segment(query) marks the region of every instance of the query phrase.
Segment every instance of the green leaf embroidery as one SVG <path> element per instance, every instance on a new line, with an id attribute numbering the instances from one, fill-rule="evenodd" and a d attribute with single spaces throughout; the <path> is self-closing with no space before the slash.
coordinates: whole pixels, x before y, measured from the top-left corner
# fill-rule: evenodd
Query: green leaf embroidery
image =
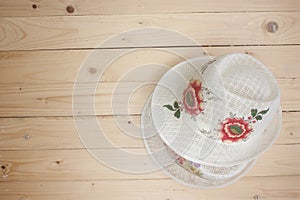
<path id="1" fill-rule="evenodd" d="M 236 125 L 232 125 L 229 127 L 232 133 L 236 135 L 238 135 L 242 133 L 243 131 L 240 126 Z"/>
<path id="2" fill-rule="evenodd" d="M 260 111 L 258 114 L 265 114 L 269 111 L 269 107 L 268 109 Z"/>
<path id="3" fill-rule="evenodd" d="M 181 114 L 180 109 L 178 109 L 174 114 L 175 117 L 179 119 Z"/>
<path id="4" fill-rule="evenodd" d="M 171 105 L 166 105 L 162 106 L 165 107 L 172 111 L 176 111 L 175 110 Z"/>
<path id="5" fill-rule="evenodd" d="M 176 100 L 173 105 L 175 109 L 176 107 L 176 109 L 179 108 L 178 102 Z"/>
<path id="6" fill-rule="evenodd" d="M 255 117 L 256 120 L 259 121 L 257 120 L 262 120 L 262 116 L 260 115 L 259 115 Z"/>
<path id="7" fill-rule="evenodd" d="M 255 117 L 257 113 L 257 109 L 251 109 L 251 116 L 254 117 Z"/>
<path id="8" fill-rule="evenodd" d="M 193 94 L 189 91 L 186 95 L 186 103 L 191 107 L 193 107 L 195 104 Z"/>

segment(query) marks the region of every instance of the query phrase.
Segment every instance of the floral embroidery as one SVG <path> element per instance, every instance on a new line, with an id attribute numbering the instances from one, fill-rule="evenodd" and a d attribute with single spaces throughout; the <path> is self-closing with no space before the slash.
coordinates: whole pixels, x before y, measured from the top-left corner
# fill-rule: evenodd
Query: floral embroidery
<path id="1" fill-rule="evenodd" d="M 182 102 L 177 102 L 176 100 L 173 104 L 173 106 L 168 104 L 163 106 L 172 111 L 174 111 L 174 116 L 179 119 L 181 115 L 181 111 L 185 110 L 185 112 L 189 114 L 193 117 L 194 117 L 200 114 L 204 109 L 203 90 L 206 90 L 206 88 L 202 88 L 202 82 L 199 80 L 192 79 L 189 83 L 186 89 L 184 90 L 183 95 Z"/>
<path id="2" fill-rule="evenodd" d="M 204 109 L 203 101 L 203 97 L 202 93 L 201 88 L 202 83 L 198 80 L 192 80 L 188 85 L 188 87 L 184 90 L 183 97 L 183 107 L 186 112 L 191 115 L 199 115 Z"/>
<path id="3" fill-rule="evenodd" d="M 201 168 L 201 164 L 197 163 L 187 160 L 184 158 L 180 156 L 170 149 L 169 150 L 171 154 L 172 154 L 175 159 L 175 162 L 186 170 L 196 175 L 201 176 L 202 174 Z"/>
<path id="4" fill-rule="evenodd" d="M 182 165 L 186 162 L 186 159 L 182 157 L 177 155 L 178 154 L 175 154 L 176 162 Z"/>
<path id="5" fill-rule="evenodd" d="M 221 122 L 221 127 L 220 132 L 221 132 L 220 136 L 223 143 L 224 142 L 229 143 L 236 142 L 247 139 L 247 138 L 251 133 L 253 130 L 251 124 L 255 123 L 260 120 L 262 120 L 262 115 L 266 114 L 268 112 L 269 108 L 268 109 L 258 112 L 257 109 L 251 109 L 251 116 L 250 116 L 246 119 L 238 117 L 236 117 L 233 115 L 227 118 Z"/>
<path id="6" fill-rule="evenodd" d="M 252 129 L 251 125 L 246 121 L 245 121 L 241 118 L 226 118 L 225 120 L 221 122 L 221 138 L 223 142 L 229 141 L 230 142 L 236 142 L 245 138 L 247 138 L 250 133 L 251 133 Z"/>
<path id="7" fill-rule="evenodd" d="M 266 114 L 269 110 L 269 108 L 260 112 L 256 109 L 251 109 L 251 114 L 246 119 L 243 117 L 236 117 L 234 114 L 230 113 L 230 116 L 221 121 L 220 122 L 221 128 L 217 131 L 217 127 L 212 130 L 199 129 L 200 132 L 210 138 L 215 139 L 219 139 L 223 142 L 228 143 L 238 142 L 241 141 L 245 141 L 248 137 L 253 131 L 252 125 L 258 121 L 262 120 L 262 116 Z M 202 86 L 202 81 L 195 79 L 191 79 L 187 86 L 183 92 L 182 101 L 174 101 L 173 105 L 167 104 L 162 106 L 169 110 L 174 112 L 174 116 L 179 119 L 181 116 L 181 112 L 184 111 L 188 114 L 195 120 L 200 113 L 204 114 L 204 105 L 207 101 L 214 100 L 222 100 L 206 88 Z M 187 162 L 182 158 L 176 162 L 182 163 Z M 203 95 L 205 95 L 205 101 Z"/>

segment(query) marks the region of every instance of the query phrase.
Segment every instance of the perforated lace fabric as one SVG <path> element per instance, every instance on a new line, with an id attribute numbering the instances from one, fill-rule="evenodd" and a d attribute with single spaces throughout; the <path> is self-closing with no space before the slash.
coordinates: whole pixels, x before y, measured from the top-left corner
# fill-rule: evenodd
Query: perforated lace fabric
<path id="1" fill-rule="evenodd" d="M 145 144 L 150 156 L 152 157 L 154 161 L 166 174 L 182 184 L 192 187 L 203 188 L 212 188 L 221 187 L 234 182 L 241 178 L 248 171 L 254 166 L 255 160 L 250 161 L 240 165 L 221 167 L 202 165 L 202 176 L 196 175 L 186 170 L 182 167 L 176 163 L 174 157 L 171 155 L 169 150 L 161 139 L 156 130 L 154 126 L 152 121 L 150 105 L 151 98 L 150 96 L 145 105 L 142 115 L 141 120 L 141 124 L 142 132 Z"/>
<path id="2" fill-rule="evenodd" d="M 281 123 L 281 110 L 279 106 L 279 91 L 276 81 L 270 71 L 261 63 L 255 59 L 247 55 L 241 54 L 232 54 L 218 58 L 203 70 L 203 68 L 209 60 L 206 58 L 199 58 L 190 60 L 177 65 L 166 73 L 157 86 L 154 92 L 151 107 L 153 118 L 155 128 L 164 142 L 178 154 L 194 162 L 201 162 L 212 165 L 220 166 L 238 164 L 252 159 L 256 157 L 264 151 L 272 144 L 279 132 Z M 161 107 L 166 104 L 171 104 L 175 101 L 181 101 L 183 92 L 191 79 L 198 79 L 202 82 L 203 86 L 216 96 L 216 100 L 206 102 L 203 113 L 193 118 L 188 114 L 183 111 L 180 119 L 174 118 L 173 113 Z M 254 108 L 259 111 L 268 109 L 268 113 L 263 116 L 263 120 L 251 124 L 252 131 L 249 137 L 244 141 L 231 144 L 224 143 L 220 139 L 220 122 L 230 116 L 231 114 L 238 118 L 246 118 L 251 116 L 251 110 Z"/>
<path id="3" fill-rule="evenodd" d="M 155 162 L 170 176 L 180 182 L 189 186 L 206 188 L 223 186 L 231 183 L 242 177 L 253 165 L 258 156 L 268 149 L 278 136 L 281 126 L 281 119 L 280 96 L 277 83 L 271 72 L 260 62 L 251 56 L 243 54 L 229 54 L 212 60 L 206 57 L 192 59 L 178 64 L 166 73 L 159 82 L 153 93 L 145 105 L 142 115 L 142 131 L 146 147 Z M 243 129 L 244 138 L 237 140 L 233 140 L 234 136 L 228 140 L 228 129 L 229 125 L 234 127 L 238 122 Z M 178 156 L 189 162 L 196 163 L 196 168 L 190 168 L 190 164 L 185 165 L 177 160 Z M 204 109 L 196 110 L 194 106 L 196 101 L 205 103 Z M 183 98 L 190 98 L 194 91 L 194 101 L 184 102 Z M 232 134 L 240 134 L 238 129 L 233 129 Z M 185 96 L 188 90 L 192 92 L 189 97 Z M 198 91 L 201 85 L 201 95 Z"/>

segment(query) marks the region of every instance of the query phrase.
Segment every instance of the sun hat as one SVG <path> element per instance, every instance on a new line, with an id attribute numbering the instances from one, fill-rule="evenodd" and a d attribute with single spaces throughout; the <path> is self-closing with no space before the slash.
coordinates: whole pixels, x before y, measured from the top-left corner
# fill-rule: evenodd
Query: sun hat
<path id="1" fill-rule="evenodd" d="M 280 95 L 277 83 L 270 71 L 260 62 L 254 58 L 246 54 L 228 54 L 212 60 L 208 60 L 208 58 L 196 58 L 181 63 L 175 66 L 166 73 L 161 79 L 154 90 L 151 102 L 151 112 L 154 125 L 163 141 L 175 152 L 179 155 L 187 158 L 191 161 L 217 165 L 228 165 L 237 164 L 255 158 L 269 146 L 277 135 L 272 132 L 265 132 L 266 127 L 269 126 L 271 121 L 279 108 Z"/>
<path id="2" fill-rule="evenodd" d="M 154 137 L 158 137 L 166 147 L 166 151 L 180 168 L 191 174 L 210 181 L 218 181 L 212 185 L 223 185 L 237 179 L 247 169 L 253 165 L 255 159 L 273 143 L 280 130 L 281 122 L 280 96 L 277 83 L 271 72 L 260 62 L 247 54 L 233 53 L 214 58 L 202 57 L 192 59 L 178 64 L 171 69 L 163 76 L 154 90 L 153 95 L 145 106 L 142 118 L 146 116 L 146 109 L 150 110 L 146 119 L 142 120 L 142 133 L 147 134 L 146 147 L 152 133 Z M 150 119 L 153 130 L 149 131 L 145 126 L 145 122 L 149 123 Z"/>
<path id="3" fill-rule="evenodd" d="M 144 108 L 141 119 L 142 134 L 144 139 L 144 142 L 149 154 L 157 165 L 165 173 L 176 181 L 180 183 L 189 187 L 207 189 L 223 187 L 236 181 L 243 177 L 254 165 L 256 160 L 251 160 L 239 165 L 235 165 L 228 167 L 218 167 L 203 165 L 199 163 L 195 163 L 184 158 L 178 155 L 169 148 L 167 146 L 161 139 L 157 133 L 153 124 L 151 117 L 151 104 L 150 104 L 152 96 L 147 100 Z"/>

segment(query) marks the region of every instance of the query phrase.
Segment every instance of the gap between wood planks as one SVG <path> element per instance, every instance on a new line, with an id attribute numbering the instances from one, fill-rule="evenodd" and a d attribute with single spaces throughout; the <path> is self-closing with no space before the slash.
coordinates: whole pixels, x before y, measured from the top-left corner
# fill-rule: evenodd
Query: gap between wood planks
<path id="1" fill-rule="evenodd" d="M 199 45 L 201 46 L 196 45 L 192 46 L 186 45 L 187 46 L 182 45 L 178 46 L 174 45 L 175 46 L 162 46 L 164 45 L 158 46 L 140 46 L 136 47 L 136 46 L 116 47 L 105 47 L 101 48 L 97 47 L 94 48 L 90 47 L 81 48 L 81 47 L 72 48 L 68 48 L 48 49 L 27 49 L 13 50 L 15 49 L 1 50 L 0 48 L 0 53 L 9 52 L 26 52 L 31 51 L 29 52 L 42 51 L 69 51 L 67 50 L 73 51 L 92 50 L 112 50 L 117 49 L 115 50 L 122 49 L 138 49 L 136 50 L 142 49 L 146 49 L 151 48 L 155 49 L 174 48 L 198 48 L 202 47 L 205 48 L 212 47 L 210 48 L 225 47 L 231 48 L 238 47 L 275 47 L 294 46 L 300 46 L 300 44 L 244 44 L 238 45 L 234 44 L 236 45 Z"/>
<path id="2" fill-rule="evenodd" d="M 159 13 L 150 13 L 146 15 L 162 15 L 175 14 L 173 15 L 180 14 L 226 14 L 245 13 L 286 13 L 299 12 L 300 10 L 296 9 L 298 10 L 286 11 L 287 10 L 279 11 L 241 11 L 215 12 L 177 12 Z M 99 16 L 134 16 L 137 14 L 119 14 L 121 15 L 113 14 L 90 14 L 88 15 L 80 14 L 78 15 L 46 15 L 28 16 L 0 16 L 0 18 L 4 18 L 8 17 L 13 18 L 21 18 L 40 17 L 85 17 L 92 16 L 90 17 Z"/>
<path id="3" fill-rule="evenodd" d="M 163 13 L 159 12 L 147 13 L 143 13 L 141 14 L 154 15 L 164 15 L 175 14 L 173 15 L 180 14 L 224 14 L 247 13 L 286 13 L 299 12 L 300 10 L 298 9 L 294 9 L 296 10 L 287 10 L 267 11 L 201 11 L 181 12 L 169 12 Z M 66 14 L 64 15 L 35 15 L 25 16 L 27 15 L 14 16 L 6 15 L 0 16 L 0 18 L 4 18 L 8 17 L 13 18 L 21 18 L 40 17 L 79 17 L 98 16 L 135 16 L 139 14 L 87 14 Z"/>
<path id="4" fill-rule="evenodd" d="M 0 119 L 6 119 L 23 118 L 74 118 L 74 115 L 44 115 L 46 116 L 39 115 L 31 116 L 27 116 L 23 115 L 25 116 L 0 116 Z M 100 117 L 109 117 L 126 116 L 135 116 L 139 117 L 142 115 L 140 114 L 135 114 L 125 115 L 120 114 L 114 115 L 105 114 L 101 115 L 102 114 L 98 114 L 94 115 L 79 115 L 77 116 L 84 117 L 95 117 L 93 116 Z M 296 113 L 300 112 L 300 110 L 282 110 L 283 113 L 291 113 L 295 112 Z"/>
<path id="5" fill-rule="evenodd" d="M 94 82 L 72 82 L 68 81 L 64 82 L 63 81 L 59 82 L 51 82 L 31 83 L 17 82 L 5 84 L 6 83 L 0 83 L 0 86 L 18 86 L 23 89 L 27 86 L 36 86 L 37 84 L 40 85 L 49 85 L 66 84 L 73 84 L 77 83 L 86 84 L 97 84 Z M 298 78 L 300 81 L 300 77 L 290 77 L 292 78 L 286 77 L 279 77 L 277 78 L 275 77 L 276 80 L 283 80 L 298 81 Z M 98 84 L 110 83 L 113 84 L 118 83 L 117 81 L 113 80 L 112 81 L 106 80 L 101 80 L 96 83 Z M 135 81 L 133 80 L 129 80 L 131 81 L 127 81 L 127 83 L 143 83 L 143 81 L 138 81 L 140 80 Z M 288 112 L 296 112 L 300 111 L 300 110 L 285 110 Z M 121 83 L 126 83 L 125 81 Z M 1 119 L 1 115 L 0 117 Z"/>
<path id="6" fill-rule="evenodd" d="M 140 181 L 163 180 L 173 180 L 171 177 L 167 176 L 165 178 L 161 177 L 146 178 L 146 177 L 141 179 L 135 178 L 129 178 L 111 179 L 89 179 L 71 180 L 43 180 L 46 182 L 71 182 L 69 181 L 76 182 L 84 182 L 88 181 L 99 182 L 103 182 L 110 181 L 108 182 L 123 181 Z M 253 178 L 264 178 L 289 177 L 299 177 L 300 180 L 300 174 L 282 175 L 249 175 L 249 174 L 251 171 L 249 173 L 242 177 Z M 16 182 L 20 183 L 25 182 L 23 183 L 34 182 L 41 182 L 38 180 L 30 180 L 26 181 L 22 180 L 6 181 L 1 181 L 0 179 L 0 183 L 12 183 Z M 150 173 L 155 173 L 153 172 L 147 172 Z"/>
<path id="7" fill-rule="evenodd" d="M 41 151 L 69 151 L 86 150 L 103 150 L 116 149 L 133 150 L 145 149 L 145 147 L 123 147 L 117 146 L 114 148 L 100 148 L 102 147 L 96 148 L 89 148 L 81 147 L 83 148 L 78 147 L 70 148 L 41 148 L 23 149 L 0 149 L 0 152 L 17 152 L 24 151 L 28 152 Z M 271 145 L 282 146 L 293 146 L 300 145 L 300 143 L 281 143 L 279 144 L 275 143 Z M 300 176 L 300 173 L 299 174 Z"/>

